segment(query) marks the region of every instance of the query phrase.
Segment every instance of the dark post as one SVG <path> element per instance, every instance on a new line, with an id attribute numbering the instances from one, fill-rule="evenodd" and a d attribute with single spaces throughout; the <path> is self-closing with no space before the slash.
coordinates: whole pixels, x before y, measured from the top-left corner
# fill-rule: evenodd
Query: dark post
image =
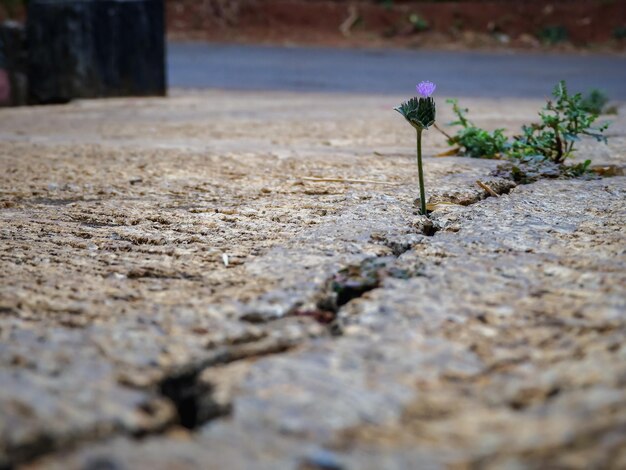
<path id="1" fill-rule="evenodd" d="M 0 91 L 0 105 L 17 106 L 26 104 L 27 100 L 26 54 L 25 45 L 25 32 L 23 27 L 20 23 L 13 21 L 0 22 L 0 78 L 2 91 Z"/>
<path id="2" fill-rule="evenodd" d="M 76 98 L 89 98 L 123 96 L 163 96 L 166 92 L 165 61 L 165 33 L 163 0 L 29 0 L 27 21 L 29 98 L 32 104 L 61 103 Z"/>

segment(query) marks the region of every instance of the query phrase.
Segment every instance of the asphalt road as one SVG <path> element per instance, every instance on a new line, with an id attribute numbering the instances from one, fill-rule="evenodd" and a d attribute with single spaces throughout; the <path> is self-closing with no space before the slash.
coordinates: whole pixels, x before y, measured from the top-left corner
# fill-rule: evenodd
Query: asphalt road
<path id="1" fill-rule="evenodd" d="M 412 91 L 416 82 L 427 79 L 437 82 L 439 93 L 448 96 L 543 98 L 559 80 L 566 79 L 571 88 L 577 91 L 584 91 L 595 88 L 605 91 L 611 99 L 626 100 L 626 57 L 543 54 L 535 53 L 505 53 L 346 49 L 278 47 L 195 43 L 170 43 L 168 53 L 169 86 L 183 88 L 212 88 L 248 90 L 273 90 L 405 94 Z"/>

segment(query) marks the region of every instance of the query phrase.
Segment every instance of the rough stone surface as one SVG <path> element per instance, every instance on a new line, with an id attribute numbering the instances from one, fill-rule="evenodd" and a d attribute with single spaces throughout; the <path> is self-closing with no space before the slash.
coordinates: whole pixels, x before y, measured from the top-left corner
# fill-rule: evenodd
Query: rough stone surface
<path id="1" fill-rule="evenodd" d="M 427 190 L 434 208 L 430 237 L 417 211 L 412 130 L 389 110 L 396 101 L 387 97 L 225 93 L 180 94 L 170 99 L 79 102 L 53 110 L 40 108 L 0 110 L 1 269 L 0 281 L 0 464 L 26 463 L 29 468 L 416 468 L 466 467 L 489 468 L 618 468 L 625 463 L 625 322 L 624 177 L 589 180 L 545 180 L 516 188 L 493 176 L 497 161 L 426 157 Z M 468 103 L 481 124 L 513 127 L 532 118 L 539 103 L 472 101 Z M 619 115 L 608 148 L 583 142 L 580 158 L 622 165 L 625 159 L 626 121 Z M 363 179 L 399 184 L 312 182 L 302 177 Z M 444 139 L 433 131 L 427 134 L 425 147 L 431 155 L 444 149 Z M 490 198 L 476 179 L 505 194 Z M 505 106 L 513 111 L 505 119 L 495 109 Z"/>

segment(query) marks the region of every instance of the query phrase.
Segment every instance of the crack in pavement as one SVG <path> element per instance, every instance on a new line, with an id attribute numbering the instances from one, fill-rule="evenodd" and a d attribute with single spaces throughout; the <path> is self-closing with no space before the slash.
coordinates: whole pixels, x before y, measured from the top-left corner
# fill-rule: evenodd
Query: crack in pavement
<path id="1" fill-rule="evenodd" d="M 304 343 L 297 350 L 245 366 L 236 392 L 231 392 L 232 410 L 228 419 L 211 422 L 183 443 L 166 436 L 135 444 L 115 440 L 53 462 L 80 463 L 90 456 L 105 455 L 114 462 L 152 462 L 151 453 L 161 455 L 169 465 L 179 460 L 173 446 L 179 446 L 189 465 L 199 467 L 209 459 L 218 468 L 252 460 L 258 468 L 273 468 L 293 462 L 331 462 L 339 468 L 405 468 L 418 461 L 440 466 L 454 461 L 496 469 L 504 462 L 557 462 L 560 454 L 567 458 L 570 446 L 601 454 L 604 447 L 588 443 L 615 437 L 623 425 L 623 366 L 616 356 L 624 353 L 619 339 L 624 327 L 624 300 L 619 291 L 591 292 L 589 301 L 582 304 L 564 289 L 582 275 L 589 282 L 603 282 L 605 259 L 594 260 L 582 273 L 566 268 L 581 252 L 570 253 L 572 248 L 586 243 L 585 231 L 603 229 L 606 233 L 604 257 L 619 246 L 620 204 L 626 179 L 609 181 L 544 181 L 517 190 L 506 200 L 490 199 L 486 204 L 452 210 L 441 217 L 448 223 L 461 222 L 461 232 L 447 232 L 419 244 L 398 258 L 399 267 L 425 259 L 424 276 L 407 279 L 386 278 L 384 286 L 344 305 L 340 311 L 347 328 L 342 338 Z M 606 207 L 615 218 L 610 226 L 594 219 L 592 214 L 608 182 L 614 189 Z M 496 445 L 478 445 L 482 436 L 496 441 Z M 549 292 L 558 292 L 558 305 L 548 301 Z M 211 371 L 213 381 L 232 371 Z M 619 440 L 606 451 L 617 457 Z M 398 443 L 391 454 L 386 446 L 391 438 Z M 589 413 L 595 417 L 591 425 L 597 435 L 588 432 Z M 604 363 L 604 372 L 599 376 L 596 361 Z M 523 429 L 542 437 L 538 439 L 519 431 Z M 248 458 L 239 452 L 245 441 Z M 536 232 L 549 219 L 553 225 Z M 540 263 L 545 267 L 540 276 L 535 269 Z M 587 202 L 579 208 L 569 202 Z M 625 261 L 614 260 L 615 268 Z"/>
<path id="2" fill-rule="evenodd" d="M 55 120 L 26 113 L 15 122 L 28 118 L 35 132 L 63 134 L 63 125 L 107 141 L 119 131 L 158 142 L 186 138 L 215 142 L 221 153 L 85 144 L 74 146 L 0 144 L 8 170 L 0 179 L 3 191 L 0 209 L 3 271 L 0 289 L 0 437 L 0 459 L 32 460 L 33 444 L 48 455 L 32 467 L 51 461 L 64 468 L 99 462 L 134 461 L 137 466 L 164 467 L 178 456 L 203 469 L 208 461 L 222 468 L 254 462 L 272 469 L 288 461 L 312 465 L 335 459 L 360 468 L 387 467 L 375 442 L 366 453 L 363 430 L 401 442 L 392 423 L 433 411 L 464 422 L 455 405 L 484 411 L 478 387 L 463 395 L 457 387 L 498 379 L 502 381 L 486 389 L 499 411 L 522 413 L 526 424 L 533 425 L 534 406 L 545 405 L 549 410 L 578 393 L 584 406 L 612 401 L 614 355 L 621 351 L 610 322 L 589 321 L 590 307 L 607 315 L 619 306 L 614 289 L 621 270 L 612 221 L 621 179 L 592 182 L 545 182 L 467 207 L 450 206 L 435 212 L 436 236 L 427 238 L 414 206 L 413 159 L 397 143 L 404 131 L 374 107 L 390 108 L 378 98 L 358 99 L 358 111 L 337 98 L 310 104 L 306 122 L 292 113 L 300 98 L 260 100 L 246 95 L 237 121 L 223 116 L 239 105 L 238 97 L 212 95 L 209 101 L 194 97 L 149 104 L 137 122 L 113 123 L 122 103 L 88 103 Z M 498 162 L 427 158 L 427 188 L 440 199 L 466 205 L 486 197 L 475 181 L 498 187 L 491 174 Z M 300 175 L 370 178 L 375 173 L 403 185 L 392 188 L 302 182 Z M 568 354 L 589 359 L 577 366 L 584 383 L 573 381 L 555 364 L 556 379 L 548 363 L 535 360 L 545 352 L 567 363 Z M 604 348 L 609 366 L 593 379 L 591 348 Z M 340 432 L 355 430 L 342 455 L 328 456 Z M 168 113 L 191 109 L 199 121 L 156 121 Z M 531 229 L 570 248 L 571 256 L 565 257 L 558 244 L 540 245 L 528 234 Z M 565 211 L 559 190 L 591 218 Z M 417 441 L 421 462 L 441 461 Z M 597 252 L 597 270 L 590 268 L 589 245 Z M 451 440 L 426 429 L 440 447 Z M 258 114 L 239 121 L 252 101 Z M 264 118 L 270 102 L 280 122 Z M 343 139 L 319 143 L 340 128 Z M 570 191 L 574 187 L 590 189 L 586 199 Z M 372 156 L 370 148 L 385 148 L 388 157 Z M 94 119 L 105 112 L 102 130 L 93 128 Z M 403 447 L 394 458 L 414 459 Z M 464 451 L 475 443 L 463 431 Z M 75 201 L 64 204 L 36 204 L 32 201 Z M 437 148 L 437 136 L 429 135 L 429 147 Z M 559 316 L 557 308 L 583 317 Z M 491 366 L 494 373 L 473 380 Z M 582 386 L 600 391 L 586 395 Z M 481 457 L 468 452 L 459 459 Z M 493 390 L 505 391 L 501 401 Z M 545 205 L 553 198 L 560 206 Z"/>
<path id="3" fill-rule="evenodd" d="M 80 439 L 74 435 L 56 441 L 45 431 L 35 434 L 25 446 L 9 447 L 5 452 L 9 461 L 23 462 L 84 443 L 89 443 L 123 434 L 140 435 L 164 432 L 177 423 L 189 428 L 196 428 L 214 418 L 229 412 L 229 405 L 218 407 L 211 401 L 211 385 L 197 383 L 197 378 L 208 368 L 288 350 L 303 343 L 307 338 L 341 334 L 341 323 L 334 320 L 340 310 L 353 299 L 378 286 L 389 273 L 374 266 L 367 275 L 374 275 L 373 282 L 367 289 L 358 288 L 351 294 L 347 295 L 346 283 L 351 283 L 349 276 L 344 281 L 343 294 L 336 291 L 338 278 L 349 273 L 352 267 L 342 268 L 343 262 L 324 254 L 323 242 L 331 248 L 339 240 L 343 240 L 347 260 L 361 260 L 356 269 L 382 257 L 371 257 L 359 247 L 365 244 L 384 247 L 393 259 L 420 241 L 418 232 L 421 228 L 413 223 L 413 214 L 401 205 L 389 211 L 390 198 L 382 195 L 373 197 L 356 207 L 349 208 L 349 213 L 338 216 L 336 220 L 304 234 L 295 244 L 295 248 L 278 248 L 247 266 L 249 272 L 256 272 L 266 259 L 275 265 L 277 251 L 288 258 L 302 259 L 302 245 L 314 243 L 314 249 L 310 250 L 312 261 L 308 266 L 297 262 L 295 267 L 303 272 L 301 280 L 286 289 L 282 287 L 249 302 L 235 322 L 253 320 L 261 311 L 260 324 L 272 320 L 269 331 L 252 333 L 252 341 L 246 344 L 227 345 L 208 352 L 197 351 L 194 359 L 177 363 L 169 373 L 166 368 L 159 378 L 146 378 L 135 369 L 118 373 L 116 380 L 119 385 L 147 395 L 139 400 L 135 407 L 138 420 L 129 426 L 97 427 L 97 432 L 82 431 Z M 155 268 L 142 268 L 129 271 L 128 279 L 154 278 L 170 280 L 180 277 Z M 309 324 L 310 312 L 332 311 L 333 318 L 328 327 L 317 328 Z M 115 360 L 117 352 L 109 351 L 99 339 L 91 342 L 100 354 L 114 363 L 123 365 L 125 361 Z M 289 331 L 289 321 L 305 322 L 295 337 Z M 479 189 L 467 189 L 474 203 L 484 197 Z M 276 326 L 276 321 L 285 323 L 284 332 Z M 295 265 L 290 259 L 279 261 L 283 264 Z M 262 275 L 268 277 L 268 269 L 261 267 Z M 456 186 L 458 177 L 453 175 L 451 184 Z M 162 403 L 163 398 L 169 400 L 171 406 Z M 320 274 L 311 278 L 315 270 Z M 281 301 L 276 303 L 277 292 Z M 310 304 L 314 310 L 306 310 Z M 136 350 L 145 350 L 145 345 Z"/>

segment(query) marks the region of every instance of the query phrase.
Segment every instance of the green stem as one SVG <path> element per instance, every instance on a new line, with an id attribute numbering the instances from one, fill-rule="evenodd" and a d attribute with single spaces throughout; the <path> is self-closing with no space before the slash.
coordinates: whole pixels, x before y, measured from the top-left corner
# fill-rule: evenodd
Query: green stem
<path id="1" fill-rule="evenodd" d="M 425 193 L 423 172 L 422 163 L 422 150 L 421 145 L 422 129 L 417 130 L 417 161 L 419 181 L 420 191 L 420 211 L 422 215 L 427 215 L 426 202 Z"/>

